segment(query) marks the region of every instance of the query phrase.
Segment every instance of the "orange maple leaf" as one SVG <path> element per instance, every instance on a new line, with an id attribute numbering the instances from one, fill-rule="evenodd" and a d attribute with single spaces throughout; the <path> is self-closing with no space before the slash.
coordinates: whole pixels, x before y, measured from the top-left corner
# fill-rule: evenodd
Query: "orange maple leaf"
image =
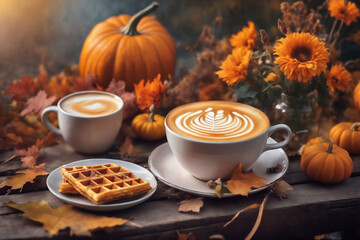
<path id="1" fill-rule="evenodd" d="M 29 146 L 27 150 L 23 149 L 19 150 L 15 150 L 16 154 L 21 157 L 22 166 L 25 167 L 31 168 L 35 168 L 36 162 L 36 161 L 40 155 L 40 153 L 39 148 L 35 145 L 34 145 L 30 147 Z"/>
<path id="2" fill-rule="evenodd" d="M 149 79 L 145 84 L 145 80 L 141 80 L 138 84 L 134 84 L 135 91 L 136 97 L 136 101 L 138 105 L 141 110 L 148 110 L 151 105 L 154 104 L 156 108 L 159 108 L 161 104 L 161 100 L 165 93 L 166 87 L 161 81 L 161 76 L 159 73 L 156 78 L 155 77 L 151 83 Z"/>
<path id="3" fill-rule="evenodd" d="M 230 192 L 235 195 L 249 196 L 248 195 L 248 194 L 252 188 L 258 188 L 268 185 L 264 183 L 263 183 L 266 179 L 262 177 L 260 177 L 251 172 L 243 173 L 242 170 L 242 165 L 241 163 L 233 170 L 232 174 L 232 178 L 227 183 L 227 187 Z"/>
<path id="4" fill-rule="evenodd" d="M 130 155 L 135 155 L 141 152 L 142 151 L 138 148 L 134 147 L 131 140 L 129 136 L 127 136 L 124 142 L 120 147 L 119 149 L 121 154 Z"/>
<path id="5" fill-rule="evenodd" d="M 74 234 L 78 236 L 91 236 L 91 232 L 97 229 L 106 228 L 122 225 L 128 221 L 121 218 L 100 216 L 98 215 L 87 213 L 84 211 L 79 210 L 73 206 L 69 205 L 64 205 L 54 209 L 44 199 L 36 202 L 29 202 L 21 204 L 11 203 L 12 202 L 6 203 L 7 206 L 23 211 L 25 216 L 34 221 L 42 223 L 45 230 L 49 232 L 52 236 L 57 235 L 59 231 L 70 227 L 70 235 Z"/>
<path id="6" fill-rule="evenodd" d="M 20 81 L 16 81 L 9 85 L 7 89 L 2 92 L 4 94 L 15 94 L 12 96 L 12 100 L 21 100 L 30 95 L 34 94 L 38 89 L 38 84 L 35 82 L 33 80 L 30 76 L 23 76 Z"/>
<path id="7" fill-rule="evenodd" d="M 45 91 L 43 90 L 42 90 L 38 92 L 36 96 L 29 98 L 26 103 L 26 107 L 21 111 L 20 115 L 23 116 L 33 111 L 36 113 L 39 113 L 47 107 L 51 105 L 55 102 L 56 98 L 56 96 L 54 96 L 47 98 L 47 95 Z"/>
<path id="8" fill-rule="evenodd" d="M 16 172 L 16 175 L 12 176 L 9 177 L 2 182 L 0 184 L 0 189 L 6 186 L 10 187 L 9 191 L 10 190 L 20 189 L 21 192 L 24 185 L 24 184 L 28 182 L 33 183 L 35 178 L 38 176 L 44 175 L 48 175 L 47 171 L 43 169 L 45 165 L 46 164 L 41 164 L 40 163 L 39 168 L 35 168 L 22 170 Z"/>
<path id="9" fill-rule="evenodd" d="M 48 146 L 52 145 L 56 143 L 55 137 L 55 133 L 51 132 L 47 132 L 49 133 L 43 138 L 39 139 L 36 140 L 35 146 L 39 148 L 40 149 L 41 147 Z"/>
<path id="10" fill-rule="evenodd" d="M 47 89 L 47 93 L 51 96 L 56 96 L 55 100 L 56 99 L 60 99 L 66 95 L 70 94 L 72 91 L 72 89 L 69 83 L 69 80 L 65 77 L 67 76 L 58 75 L 57 76 L 53 76 L 47 84 L 46 89 Z"/>

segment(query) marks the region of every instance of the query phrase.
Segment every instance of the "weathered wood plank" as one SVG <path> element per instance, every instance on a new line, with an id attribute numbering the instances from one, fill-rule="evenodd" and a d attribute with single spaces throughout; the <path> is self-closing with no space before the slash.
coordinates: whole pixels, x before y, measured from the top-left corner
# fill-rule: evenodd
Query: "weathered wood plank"
<path id="1" fill-rule="evenodd" d="M 289 199 L 281 201 L 274 198 L 270 198 L 265 208 L 264 217 L 257 236 L 266 236 L 270 233 L 278 237 L 300 237 L 345 229 L 355 223 L 360 221 L 360 191 L 355 191 L 360 185 L 360 177 L 352 177 L 343 183 L 334 185 L 327 185 L 312 183 L 295 185 L 293 191 L 289 191 Z M 147 202 L 127 210 L 109 213 L 100 213 L 110 216 L 116 216 L 130 219 L 139 224 L 143 225 L 143 228 L 139 229 L 129 225 L 115 228 L 111 236 L 141 238 L 143 234 L 159 236 L 164 232 L 174 233 L 177 229 L 201 229 L 205 231 L 211 225 L 221 226 L 227 221 L 239 210 L 253 203 L 260 203 L 266 192 L 261 192 L 247 197 L 236 197 L 224 199 L 204 199 L 204 206 L 199 214 L 186 214 L 177 212 L 177 205 L 175 201 L 163 200 Z M 0 210 L 5 226 L 0 228 L 0 237 L 26 239 L 47 238 L 47 233 L 38 229 L 42 226 L 32 225 L 30 232 L 20 232 L 15 230 L 28 225 L 30 221 L 22 219 L 21 214 L 2 209 L 7 207 L 1 206 Z M 48 190 L 36 193 L 27 193 L 0 197 L 1 203 L 11 200 L 15 202 L 22 202 L 46 199 L 55 207 L 62 203 L 53 197 Z M 228 234 L 238 234 L 242 235 L 250 229 L 257 214 L 257 210 L 252 210 L 244 214 L 221 233 Z M 68 235 L 67 230 L 63 234 Z"/>

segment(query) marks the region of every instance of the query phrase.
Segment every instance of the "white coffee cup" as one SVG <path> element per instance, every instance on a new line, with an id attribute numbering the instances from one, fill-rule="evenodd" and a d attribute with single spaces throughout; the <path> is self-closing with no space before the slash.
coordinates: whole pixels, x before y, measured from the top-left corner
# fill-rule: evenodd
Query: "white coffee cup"
<path id="1" fill-rule="evenodd" d="M 116 95 L 107 92 L 99 91 L 81 91 L 66 96 L 61 99 L 56 106 L 50 106 L 43 110 L 41 118 L 44 125 L 52 131 L 62 136 L 67 143 L 77 151 L 82 153 L 93 154 L 103 153 L 112 146 L 119 132 L 122 122 L 124 105 L 122 99 Z M 64 109 L 65 106 L 72 102 L 80 101 L 79 99 L 83 99 L 81 101 L 86 101 L 86 99 L 93 99 L 92 105 L 86 106 L 91 110 L 90 113 L 82 114 L 84 113 Z M 103 98 L 112 103 L 113 109 L 102 112 L 95 112 L 95 109 L 99 108 L 103 109 L 103 107 L 100 103 L 96 102 Z M 59 124 L 59 128 L 55 127 L 49 120 L 48 115 L 51 112 L 56 112 Z"/>
<path id="2" fill-rule="evenodd" d="M 283 147 L 291 140 L 291 130 L 287 125 L 281 124 L 270 126 L 269 120 L 267 116 L 259 110 L 250 106 L 244 104 L 224 101 L 206 101 L 194 103 L 186 104 L 178 107 L 169 112 L 165 120 L 166 136 L 171 150 L 174 155 L 182 167 L 195 177 L 203 181 L 212 180 L 219 178 L 225 179 L 231 177 L 232 170 L 241 162 L 244 171 L 248 171 L 264 151 Z M 265 120 L 261 132 L 257 133 L 253 136 L 241 140 L 227 141 L 217 138 L 213 141 L 201 139 L 197 139 L 182 132 L 188 130 L 185 128 L 175 131 L 174 123 L 173 112 L 186 109 L 190 109 L 194 106 L 194 111 L 187 116 L 194 115 L 197 110 L 196 106 L 207 102 L 210 109 L 215 105 L 222 106 L 232 105 L 237 107 L 244 108 L 251 112 L 256 113 L 256 121 L 260 121 Z M 278 143 L 267 143 L 267 139 L 275 132 L 280 130 L 285 130 L 286 134 L 283 141 Z M 206 117 L 200 118 L 195 120 L 191 124 L 201 123 Z M 201 130 L 206 134 L 206 126 L 202 126 Z M 220 118 L 226 114 L 222 112 L 218 119 L 223 122 Z M 233 136 L 236 138 L 236 130 Z M 171 124 L 173 129 L 168 126 Z"/>

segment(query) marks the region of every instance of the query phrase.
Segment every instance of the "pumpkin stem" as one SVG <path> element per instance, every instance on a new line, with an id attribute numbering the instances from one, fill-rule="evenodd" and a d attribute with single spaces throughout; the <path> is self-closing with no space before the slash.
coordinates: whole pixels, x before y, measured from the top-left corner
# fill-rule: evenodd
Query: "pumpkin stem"
<path id="1" fill-rule="evenodd" d="M 122 34 L 131 36 L 138 35 L 140 35 L 139 34 L 136 29 L 139 22 L 143 17 L 149 14 L 153 11 L 159 6 L 158 2 L 154 2 L 144 9 L 140 11 L 132 17 L 129 23 L 123 28 L 120 31 Z"/>
<path id="2" fill-rule="evenodd" d="M 326 151 L 327 153 L 332 154 L 333 152 L 332 153 L 333 145 L 333 140 L 330 136 L 329 141 L 329 146 L 327 150 Z"/>
<path id="3" fill-rule="evenodd" d="M 155 107 L 153 103 L 149 108 L 150 113 L 149 120 L 150 122 L 154 122 L 154 113 L 155 115 L 154 111 Z"/>
<path id="4" fill-rule="evenodd" d="M 360 122 L 357 122 L 353 124 L 350 129 L 353 131 L 359 131 L 360 129 L 359 130 L 360 124 Z"/>

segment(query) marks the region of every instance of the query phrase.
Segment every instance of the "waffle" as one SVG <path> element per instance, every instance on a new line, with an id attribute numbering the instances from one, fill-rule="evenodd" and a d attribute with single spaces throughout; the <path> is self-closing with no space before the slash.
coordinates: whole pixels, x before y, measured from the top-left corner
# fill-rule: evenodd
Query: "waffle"
<path id="1" fill-rule="evenodd" d="M 149 182 L 135 176 L 132 172 L 121 166 L 110 163 L 101 165 L 89 166 L 61 167 L 61 171 L 64 180 L 65 180 L 78 192 L 93 202 L 99 204 L 112 201 L 121 198 L 135 195 L 149 191 L 151 188 Z"/>
<path id="2" fill-rule="evenodd" d="M 68 182 L 68 181 L 63 178 L 62 177 L 62 181 L 60 186 L 59 187 L 59 192 L 63 193 L 78 194 L 80 193 Z"/>

